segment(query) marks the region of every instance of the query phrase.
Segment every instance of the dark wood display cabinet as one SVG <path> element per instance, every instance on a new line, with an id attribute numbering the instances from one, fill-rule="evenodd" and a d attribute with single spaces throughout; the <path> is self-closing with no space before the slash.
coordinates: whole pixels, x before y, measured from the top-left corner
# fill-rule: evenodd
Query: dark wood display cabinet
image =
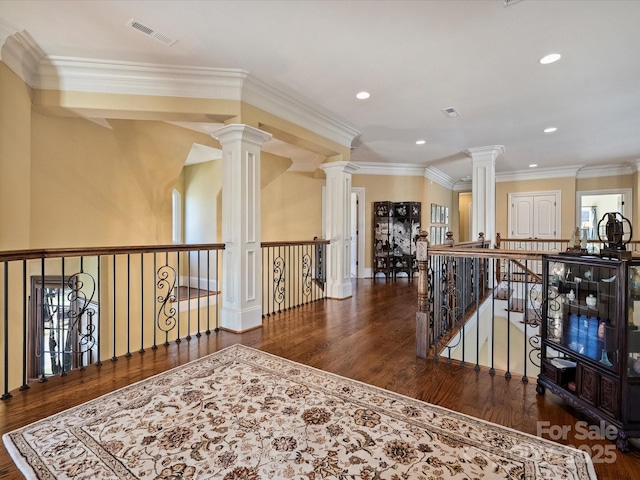
<path id="1" fill-rule="evenodd" d="M 614 426 L 617 430 L 616 447 L 623 452 L 629 451 L 628 438 L 640 436 L 640 258 L 622 260 L 564 254 L 543 256 L 543 287 L 546 294 L 541 332 L 541 370 L 537 384 L 537 393 L 544 394 L 547 388 L 592 420 Z"/>
<path id="2" fill-rule="evenodd" d="M 421 214 L 421 202 L 396 202 L 384 201 L 373 203 L 373 276 L 381 272 L 388 278 L 395 278 L 400 272 L 412 277 L 417 271 L 416 250 L 416 242 L 420 228 Z"/>

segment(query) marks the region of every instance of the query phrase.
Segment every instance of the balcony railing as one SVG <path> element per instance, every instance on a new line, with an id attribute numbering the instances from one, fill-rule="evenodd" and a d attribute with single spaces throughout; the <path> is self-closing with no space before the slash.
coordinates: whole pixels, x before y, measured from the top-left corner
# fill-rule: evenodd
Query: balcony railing
<path id="1" fill-rule="evenodd" d="M 326 247 L 330 241 L 317 239 L 310 241 L 282 242 L 262 242 L 263 293 L 262 300 L 263 317 L 326 298 L 325 287 L 325 270 Z"/>
<path id="2" fill-rule="evenodd" d="M 11 389 L 29 389 L 29 382 L 37 379 L 43 383 L 51 375 L 65 375 L 69 370 L 112 360 L 164 344 L 186 340 L 217 330 L 220 324 L 220 306 L 218 300 L 222 244 L 184 245 L 15 251 L 0 253 L 0 312 L 2 323 L 0 330 L 2 399 L 9 398 Z"/>
<path id="3" fill-rule="evenodd" d="M 467 248 L 473 244 L 430 247 L 419 273 L 425 278 L 419 280 L 419 301 L 417 350 L 418 356 L 455 362 L 465 365 L 471 363 L 477 370 L 485 366 L 491 374 L 499 370 L 509 377 L 516 373 L 525 381 L 539 373 L 541 300 L 541 277 L 530 268 L 541 261 L 543 252 L 523 251 L 507 251 L 483 248 Z"/>

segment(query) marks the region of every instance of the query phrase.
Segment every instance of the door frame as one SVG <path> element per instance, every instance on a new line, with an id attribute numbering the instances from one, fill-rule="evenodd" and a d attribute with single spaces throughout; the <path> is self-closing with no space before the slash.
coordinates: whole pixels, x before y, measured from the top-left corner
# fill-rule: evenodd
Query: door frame
<path id="1" fill-rule="evenodd" d="M 603 195 L 608 195 L 623 194 L 623 208 L 621 214 L 630 221 L 633 226 L 633 188 L 616 188 L 618 189 L 586 190 L 576 191 L 576 212 L 575 217 L 577 226 L 580 225 L 581 214 L 582 196 Z M 602 219 L 596 219 L 596 224 L 595 228 L 597 229 L 597 222 Z"/>
<path id="2" fill-rule="evenodd" d="M 512 232 L 515 220 L 513 217 L 513 201 L 516 197 L 525 196 L 548 195 L 555 195 L 556 224 L 555 226 L 556 238 L 561 238 L 562 233 L 561 226 L 561 215 L 562 211 L 561 202 L 561 190 L 552 190 L 550 191 L 522 192 L 512 192 L 508 193 L 508 230 L 509 234 L 508 237 L 511 238 L 510 232 Z"/>
<path id="3" fill-rule="evenodd" d="M 365 187 L 351 187 L 351 192 L 357 194 L 358 205 L 357 210 L 358 214 L 357 225 L 358 234 L 357 239 L 357 257 L 356 278 L 364 278 L 365 248 L 365 239 L 366 235 L 365 224 Z"/>

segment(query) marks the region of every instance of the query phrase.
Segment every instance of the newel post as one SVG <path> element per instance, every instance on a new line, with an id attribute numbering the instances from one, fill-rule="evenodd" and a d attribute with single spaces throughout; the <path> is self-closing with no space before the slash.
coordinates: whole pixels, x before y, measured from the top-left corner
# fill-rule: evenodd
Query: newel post
<path id="1" fill-rule="evenodd" d="M 428 286 L 428 263 L 429 259 L 428 252 L 428 246 L 427 231 L 420 231 L 417 241 L 416 257 L 418 265 L 418 310 L 416 314 L 416 355 L 420 358 L 427 358 L 430 337 L 429 324 L 430 319 L 428 317 L 430 298 L 429 299 L 430 292 Z"/>

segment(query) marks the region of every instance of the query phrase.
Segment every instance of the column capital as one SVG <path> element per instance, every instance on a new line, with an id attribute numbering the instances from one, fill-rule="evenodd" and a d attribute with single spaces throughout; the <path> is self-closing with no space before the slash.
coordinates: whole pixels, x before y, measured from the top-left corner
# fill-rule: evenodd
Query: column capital
<path id="1" fill-rule="evenodd" d="M 498 156 L 504 153 L 505 149 L 504 145 L 491 145 L 493 146 L 476 147 L 467 149 L 464 153 L 470 157 L 474 160 L 479 159 L 490 159 L 494 161 Z"/>
<path id="2" fill-rule="evenodd" d="M 345 173 L 352 174 L 360 168 L 360 166 L 348 161 L 338 161 L 326 163 L 319 165 L 319 168 L 326 172 L 324 174 L 335 173 Z"/>
<path id="3" fill-rule="evenodd" d="M 213 138 L 219 140 L 221 144 L 239 140 L 248 142 L 260 146 L 272 139 L 272 135 L 256 128 L 245 124 L 229 124 L 215 131 L 211 134 Z"/>

